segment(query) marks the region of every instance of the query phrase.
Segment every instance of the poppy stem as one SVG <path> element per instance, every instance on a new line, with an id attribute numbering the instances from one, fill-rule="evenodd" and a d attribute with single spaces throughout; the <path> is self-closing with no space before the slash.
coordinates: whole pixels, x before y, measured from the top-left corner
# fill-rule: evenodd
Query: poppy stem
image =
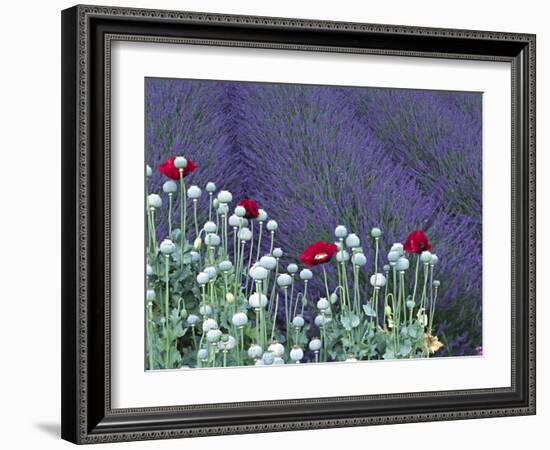
<path id="1" fill-rule="evenodd" d="M 328 282 L 326 270 L 323 264 L 322 268 L 324 277 L 325 288 L 326 290 L 327 300 L 331 299 L 330 298 L 330 295 L 328 286 Z"/>
<path id="2" fill-rule="evenodd" d="M 258 261 L 260 258 L 261 246 L 262 235 L 263 227 L 263 221 L 260 221 L 259 224 L 259 232 L 257 253 L 256 257 L 256 261 Z"/>
<path id="3" fill-rule="evenodd" d="M 171 238 L 172 232 L 172 208 L 173 198 L 173 194 L 171 191 L 169 194 L 168 192 L 169 206 L 168 217 L 169 235 Z"/>

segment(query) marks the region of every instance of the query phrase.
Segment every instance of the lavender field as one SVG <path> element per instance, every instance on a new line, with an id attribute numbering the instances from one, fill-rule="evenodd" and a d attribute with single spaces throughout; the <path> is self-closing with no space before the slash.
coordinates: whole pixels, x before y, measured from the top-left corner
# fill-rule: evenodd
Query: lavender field
<path id="1" fill-rule="evenodd" d="M 361 238 L 360 254 L 364 255 L 367 269 L 350 272 L 358 286 L 367 286 L 372 273 L 386 274 L 390 290 L 398 288 L 398 283 L 391 284 L 391 270 L 384 267 L 394 243 L 405 243 L 412 230 L 423 230 L 437 255 L 437 287 L 441 282 L 432 333 L 443 344 L 436 356 L 480 355 L 482 343 L 482 97 L 481 93 L 323 86 L 146 78 L 145 83 L 145 119 L 146 164 L 152 169 L 147 179 L 147 192 L 161 195 L 162 205 L 149 228 L 149 243 L 171 238 L 182 253 L 198 251 L 196 239 L 204 223 L 214 221 L 219 234 L 225 216 L 212 211 L 207 181 L 232 194 L 233 208 L 243 199 L 251 199 L 276 222 L 275 247 L 282 249 L 277 258 L 277 276 L 291 263 L 303 267 L 302 252 L 315 242 L 335 242 L 334 230 L 341 224 Z M 297 348 L 303 348 L 302 363 L 318 359 L 316 347 L 307 344 L 314 337 L 323 341 L 324 361 L 337 360 L 336 350 L 324 347 L 329 338 L 317 319 L 320 299 L 332 296 L 328 286 L 343 285 L 338 263 L 309 267 L 314 274 L 300 303 L 289 308 L 283 304 L 284 283 L 262 288 L 270 303 L 267 307 L 272 320 L 256 316 L 265 325 L 239 337 L 229 317 L 215 316 L 216 322 L 229 324 L 222 331 L 237 349 L 235 364 L 243 364 L 242 358 L 251 344 L 267 347 L 271 339 L 254 339 L 261 334 L 286 344 L 283 360 L 298 359 Z M 208 331 L 199 321 L 214 320 L 199 312 L 206 293 L 194 279 L 203 268 L 191 269 L 192 279 L 176 258 L 168 265 L 152 265 L 158 251 L 153 250 L 150 262 L 157 292 L 150 295 L 149 311 L 152 328 L 159 328 L 159 364 L 151 357 L 148 368 L 191 366 L 191 354 L 200 350 L 199 335 Z M 186 198 L 186 237 L 190 247 L 172 231 L 181 224 L 179 185 L 169 212 L 163 186 L 168 179 L 159 169 L 164 162 L 179 154 L 198 166 L 185 177 L 186 188 L 194 184 L 202 189 L 202 195 Z M 411 252 L 408 280 L 403 282 L 403 326 L 413 326 L 406 306 L 418 282 L 422 286 L 422 266 Z M 238 268 L 241 237 L 220 233 L 226 257 Z M 255 224 L 253 256 L 274 255 L 269 230 L 264 226 L 264 239 L 257 241 L 258 223 Z M 388 327 L 379 298 L 372 310 L 358 303 L 357 316 L 362 308 L 386 331 Z M 289 337 L 274 331 L 292 322 L 296 308 L 306 324 Z M 434 305 L 433 293 L 427 292 L 425 306 Z M 198 316 L 197 331 L 188 319 L 189 315 Z M 254 281 L 246 286 L 246 294 L 254 292 Z M 370 280 L 375 290 L 389 289 Z M 352 329 L 347 339 L 358 344 Z M 247 318 L 248 327 L 255 317 L 252 311 Z M 169 335 L 176 350 L 168 350 Z M 221 345 L 225 367 L 227 350 Z M 243 255 L 245 270 L 249 253 Z M 429 284 L 434 276 L 426 272 Z M 380 238 L 372 231 L 381 230 Z"/>

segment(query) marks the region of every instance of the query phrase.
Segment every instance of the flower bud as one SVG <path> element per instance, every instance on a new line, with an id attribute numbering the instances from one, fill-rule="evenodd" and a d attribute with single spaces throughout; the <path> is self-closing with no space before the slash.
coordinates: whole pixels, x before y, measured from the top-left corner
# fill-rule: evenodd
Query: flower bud
<path id="1" fill-rule="evenodd" d="M 359 247 L 360 245 L 360 239 L 356 234 L 352 233 L 350 233 L 346 238 L 345 240 L 346 244 L 349 248 Z"/>
<path id="2" fill-rule="evenodd" d="M 384 312 L 385 316 L 391 316 L 392 314 L 392 310 L 390 306 L 389 305 L 385 307 Z"/>
<path id="3" fill-rule="evenodd" d="M 273 231 L 277 230 L 278 226 L 277 222 L 274 220 L 269 220 L 266 226 L 268 231 Z"/>
<path id="4" fill-rule="evenodd" d="M 174 167 L 181 169 L 185 168 L 187 165 L 187 161 L 183 156 L 179 156 L 175 158 L 174 163 Z"/>
<path id="5" fill-rule="evenodd" d="M 322 345 L 321 340 L 318 338 L 314 338 L 310 340 L 309 344 L 309 348 L 310 350 L 315 352 L 320 350 Z"/>
<path id="6" fill-rule="evenodd" d="M 202 243 L 202 239 L 199 237 L 197 237 L 194 241 L 194 242 L 193 246 L 196 251 L 199 251 L 201 249 Z"/>
<path id="7" fill-rule="evenodd" d="M 218 193 L 217 198 L 220 204 L 226 204 L 231 202 L 232 200 L 232 195 L 230 192 L 226 190 L 223 190 Z"/>
<path id="8" fill-rule="evenodd" d="M 147 199 L 147 203 L 150 208 L 161 208 L 162 204 L 162 200 L 160 196 L 157 194 L 155 194 L 154 193 L 149 195 Z"/>
<path id="9" fill-rule="evenodd" d="M 241 327 L 247 324 L 248 320 L 246 313 L 242 312 L 238 312 L 233 315 L 232 320 L 233 325 L 237 327 Z"/>
<path id="10" fill-rule="evenodd" d="M 380 228 L 375 227 L 371 229 L 371 236 L 375 238 L 379 238 L 380 237 L 382 233 L 380 229 Z"/>
<path id="11" fill-rule="evenodd" d="M 227 302 L 230 304 L 233 304 L 235 302 L 235 298 L 233 294 L 229 292 L 227 292 L 225 297 Z"/>
<path id="12" fill-rule="evenodd" d="M 237 217 L 244 217 L 246 214 L 246 209 L 242 206 L 237 206 L 234 212 Z"/>
<path id="13" fill-rule="evenodd" d="M 277 284 L 281 287 L 285 288 L 291 285 L 292 281 L 292 279 L 290 275 L 286 274 L 282 274 L 278 276 L 277 280 Z"/>
<path id="14" fill-rule="evenodd" d="M 174 243 L 170 240 L 168 239 L 164 239 L 160 245 L 160 251 L 165 255 L 169 255 L 173 253 L 175 251 L 176 247 Z"/>
<path id="15" fill-rule="evenodd" d="M 212 204 L 213 208 L 216 209 L 218 208 L 220 202 L 219 202 L 217 198 L 214 198 Z"/>
<path id="16" fill-rule="evenodd" d="M 371 276 L 370 281 L 370 282 L 373 287 L 377 287 L 379 288 L 383 287 L 386 283 L 386 279 L 384 275 L 380 273 L 376 273 Z"/>
<path id="17" fill-rule="evenodd" d="M 206 186 L 206 191 L 210 193 L 211 193 L 215 192 L 216 188 L 216 187 L 215 183 L 211 182 L 208 182 Z"/>
<path id="18" fill-rule="evenodd" d="M 163 191 L 166 193 L 173 193 L 177 192 L 178 188 L 177 184 L 176 182 L 172 180 L 167 180 L 163 185 Z"/>

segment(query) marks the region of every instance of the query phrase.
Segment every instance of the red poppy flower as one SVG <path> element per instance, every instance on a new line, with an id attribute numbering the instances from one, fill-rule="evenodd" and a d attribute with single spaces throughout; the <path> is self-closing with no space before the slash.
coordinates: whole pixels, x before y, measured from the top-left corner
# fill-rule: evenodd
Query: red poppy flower
<path id="1" fill-rule="evenodd" d="M 166 176 L 174 180 L 179 180 L 180 176 L 179 169 L 175 167 L 174 162 L 176 158 L 175 156 L 160 164 L 159 171 Z M 183 168 L 182 175 L 184 177 L 195 170 L 199 166 L 193 161 L 188 158 L 186 168 Z"/>
<path id="2" fill-rule="evenodd" d="M 424 251 L 431 251 L 432 247 L 426 234 L 421 230 L 413 230 L 408 236 L 403 248 L 409 253 L 413 253 L 420 254 Z"/>
<path id="3" fill-rule="evenodd" d="M 337 251 L 337 246 L 333 243 L 319 241 L 309 246 L 300 256 L 301 261 L 307 266 L 314 266 L 322 264 L 328 262 Z"/>
<path id="4" fill-rule="evenodd" d="M 248 219 L 254 219 L 258 217 L 259 215 L 259 211 L 257 203 L 253 200 L 249 199 L 244 199 L 237 205 L 244 207 L 246 211 L 245 217 Z"/>

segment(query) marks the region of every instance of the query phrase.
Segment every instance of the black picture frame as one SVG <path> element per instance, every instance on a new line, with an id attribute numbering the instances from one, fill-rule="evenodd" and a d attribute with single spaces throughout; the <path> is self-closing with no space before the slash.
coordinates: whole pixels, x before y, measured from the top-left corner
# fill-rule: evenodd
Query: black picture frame
<path id="1" fill-rule="evenodd" d="M 78 5 L 62 12 L 62 438 L 78 444 L 90 443 L 353 426 L 535 414 L 535 35 L 525 34 L 243 16 Z M 133 40 L 155 42 L 192 42 L 198 44 L 286 49 L 511 62 L 512 69 L 512 171 L 510 175 L 512 180 L 512 360 L 511 387 L 502 388 L 237 403 L 128 409 L 112 409 L 110 397 L 110 121 L 110 44 L 115 40 Z"/>

